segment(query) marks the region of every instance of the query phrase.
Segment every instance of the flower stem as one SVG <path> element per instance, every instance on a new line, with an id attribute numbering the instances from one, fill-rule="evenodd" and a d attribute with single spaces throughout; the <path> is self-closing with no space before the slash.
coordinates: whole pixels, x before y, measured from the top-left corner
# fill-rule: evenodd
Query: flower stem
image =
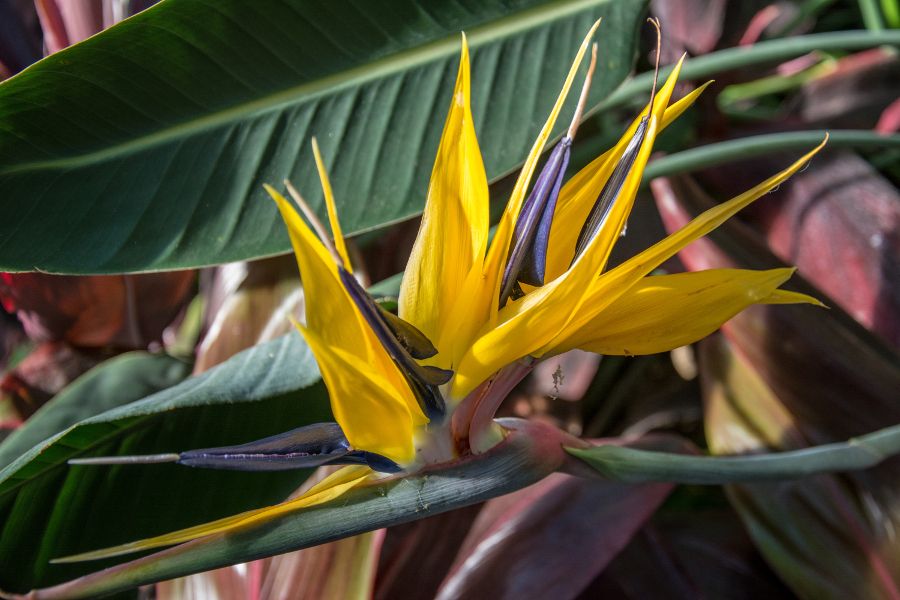
<path id="1" fill-rule="evenodd" d="M 526 357 L 501 369 L 491 381 L 486 391 L 475 406 L 473 415 L 470 422 L 468 439 L 470 447 L 473 453 L 480 454 L 486 451 L 502 440 L 503 435 L 494 425 L 494 417 L 503 401 L 521 380 L 531 372 L 536 361 L 530 357 Z"/>
<path id="2" fill-rule="evenodd" d="M 652 451 L 609 445 L 598 446 L 588 449 L 566 448 L 569 452 L 593 467 L 603 478 L 630 483 L 657 482 L 709 485 L 790 479 L 816 474 L 869 468 L 892 456 L 900 454 L 900 424 L 842 442 L 823 445 L 793 451 L 743 456 L 698 456 Z"/>
<path id="3" fill-rule="evenodd" d="M 814 51 L 858 50 L 885 45 L 900 45 L 900 30 L 869 31 L 865 30 L 848 31 L 813 34 L 760 42 L 751 46 L 729 48 L 685 61 L 681 74 L 681 79 L 704 79 L 729 70 L 787 60 Z M 646 95 L 652 87 L 653 72 L 646 72 L 623 84 L 603 101 L 587 112 L 588 116 L 626 103 L 636 96 Z M 661 70 L 660 75 L 664 79 L 672 69 L 668 67 Z"/>
<path id="4" fill-rule="evenodd" d="M 703 169 L 731 161 L 783 151 L 805 150 L 818 143 L 825 137 L 826 130 L 811 130 L 807 131 L 786 132 L 753 136 L 719 142 L 668 155 L 652 161 L 645 170 L 645 182 L 654 178 Z M 900 148 L 900 134 L 884 135 L 866 130 L 838 130 L 829 132 L 828 147 L 881 148 Z"/>
<path id="5" fill-rule="evenodd" d="M 885 29 L 885 25 L 877 0 L 858 0 L 858 4 L 862 15 L 863 21 L 867 29 L 871 31 L 881 31 Z"/>

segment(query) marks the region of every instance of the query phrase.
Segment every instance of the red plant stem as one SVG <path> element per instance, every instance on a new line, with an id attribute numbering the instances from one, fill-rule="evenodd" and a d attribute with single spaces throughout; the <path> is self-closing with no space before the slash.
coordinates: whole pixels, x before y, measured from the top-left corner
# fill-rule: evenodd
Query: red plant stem
<path id="1" fill-rule="evenodd" d="M 466 396 L 454 410 L 451 419 L 451 434 L 455 444 L 456 450 L 458 455 L 463 455 L 469 453 L 469 426 L 476 408 L 481 399 L 487 392 L 490 386 L 490 380 L 482 383 Z"/>
<path id="2" fill-rule="evenodd" d="M 525 357 L 503 368 L 489 381 L 485 390 L 478 398 L 469 422 L 468 435 L 469 445 L 475 454 L 480 453 L 483 440 L 490 435 L 493 428 L 493 420 L 500 406 L 515 386 L 530 373 L 537 361 L 532 357 Z"/>

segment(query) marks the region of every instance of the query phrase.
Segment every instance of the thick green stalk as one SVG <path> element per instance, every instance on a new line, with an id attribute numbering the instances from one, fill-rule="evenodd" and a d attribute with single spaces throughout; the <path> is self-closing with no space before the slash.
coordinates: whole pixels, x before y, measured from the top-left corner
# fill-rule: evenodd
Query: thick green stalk
<path id="1" fill-rule="evenodd" d="M 705 79 L 729 70 L 788 60 L 815 51 L 859 50 L 885 45 L 900 45 L 900 31 L 894 30 L 873 31 L 856 30 L 806 35 L 761 42 L 750 46 L 731 48 L 685 60 L 680 79 Z M 635 77 L 621 86 L 605 100 L 590 110 L 591 114 L 624 104 L 636 96 L 649 94 L 653 80 L 653 72 L 647 72 Z M 671 66 L 661 70 L 660 77 L 664 78 L 671 70 Z"/>
<path id="2" fill-rule="evenodd" d="M 887 26 L 891 28 L 896 28 L 900 27 L 900 3 L 896 0 L 882 0 L 881 3 L 882 12 L 885 18 Z"/>
<path id="3" fill-rule="evenodd" d="M 843 442 L 824 445 L 799 450 L 767 454 L 729 457 L 697 456 L 650 451 L 611 445 L 599 446 L 586 449 L 567 449 L 569 453 L 583 460 L 597 471 L 603 478 L 630 483 L 667 482 L 686 484 L 715 485 L 760 481 L 792 479 L 818 474 L 869 468 L 892 456 L 900 454 L 900 424 Z"/>
<path id="4" fill-rule="evenodd" d="M 881 31 L 885 29 L 885 25 L 877 0 L 858 0 L 858 4 L 862 15 L 863 21 L 867 29 L 874 31 Z"/>
<path id="5" fill-rule="evenodd" d="M 900 134 L 884 135 L 867 130 L 840 130 L 827 132 L 823 130 L 807 130 L 809 131 L 786 132 L 754 136 L 714 143 L 665 156 L 651 162 L 645 170 L 645 182 L 653 178 L 700 170 L 736 160 L 749 158 L 781 151 L 804 151 L 810 149 L 822 141 L 826 134 L 830 135 L 827 148 L 843 147 L 864 148 L 900 148 Z"/>
<path id="6" fill-rule="evenodd" d="M 506 439 L 486 453 L 444 465 L 438 465 L 415 474 L 366 483 L 329 502 L 283 514 L 227 532 L 204 537 L 58 585 L 22 594 L 0 593 L 0 597 L 21 600 L 59 600 L 96 597 L 126 590 L 146 584 L 291 551 L 422 518 L 482 501 L 526 487 L 561 469 L 570 458 L 562 449 L 564 444 L 577 444 L 578 440 L 551 426 L 542 423 L 507 419 L 502 422 L 507 429 Z"/>

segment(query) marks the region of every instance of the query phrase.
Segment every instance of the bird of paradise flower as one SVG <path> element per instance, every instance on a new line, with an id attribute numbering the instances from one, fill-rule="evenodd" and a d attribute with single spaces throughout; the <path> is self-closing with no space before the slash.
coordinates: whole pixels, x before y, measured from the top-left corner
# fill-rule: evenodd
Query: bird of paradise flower
<path id="1" fill-rule="evenodd" d="M 571 127 L 553 149 L 531 187 L 538 163 L 600 21 L 596 22 L 582 42 L 561 91 L 524 164 L 493 237 L 489 244 L 488 185 L 471 113 L 469 51 L 463 35 L 459 71 L 433 170 L 419 232 L 401 283 L 398 316 L 381 309 L 354 278 L 326 170 L 315 139 L 313 149 L 327 208 L 330 234 L 288 181 L 286 186 L 310 224 L 281 193 L 266 185 L 288 228 L 306 294 L 306 322 L 296 326 L 316 356 L 337 422 L 313 425 L 244 445 L 151 456 L 72 460 L 75 464 L 175 462 L 191 466 L 261 470 L 347 464 L 294 500 L 164 535 L 56 560 L 66 562 L 103 558 L 182 542 L 264 521 L 336 498 L 352 488 L 397 472 L 413 473 L 425 467 L 483 453 L 502 440 L 507 431 L 492 419 L 501 401 L 539 360 L 576 348 L 613 356 L 660 353 L 697 341 L 752 304 L 820 303 L 812 297 L 778 288 L 794 273 L 791 267 L 764 271 L 725 269 L 651 276 L 659 265 L 788 178 L 806 164 L 825 142 L 779 173 L 742 194 L 698 216 L 685 227 L 615 267 L 607 269 L 611 251 L 626 224 L 657 135 L 692 105 L 708 83 L 675 102 L 671 101 L 683 58 L 615 145 L 563 184 L 564 176 L 596 59 L 596 46 Z"/>

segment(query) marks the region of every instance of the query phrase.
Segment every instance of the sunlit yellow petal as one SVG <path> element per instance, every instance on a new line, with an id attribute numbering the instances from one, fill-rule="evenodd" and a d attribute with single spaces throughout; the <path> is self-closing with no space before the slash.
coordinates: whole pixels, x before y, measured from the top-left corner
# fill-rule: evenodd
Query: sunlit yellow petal
<path id="1" fill-rule="evenodd" d="M 249 511 L 211 522 L 162 535 L 112 547 L 53 560 L 52 563 L 68 563 L 107 558 L 160 547 L 174 545 L 217 533 L 229 532 L 254 523 L 259 523 L 301 509 L 325 503 L 338 497 L 367 479 L 373 472 L 366 466 L 348 466 L 335 472 L 311 488 L 301 496 L 276 505 Z"/>
<path id="2" fill-rule="evenodd" d="M 528 353 L 561 334 L 573 317 L 581 311 L 581 305 L 588 297 L 591 286 L 605 266 L 609 255 L 630 213 L 641 182 L 643 171 L 652 151 L 658 129 L 681 70 L 683 56 L 656 95 L 652 106 L 647 107 L 644 112 L 649 112 L 648 121 L 642 143 L 603 228 L 588 244 L 583 252 L 568 270 L 559 276 L 564 281 L 554 293 L 547 287 L 532 292 L 526 302 L 508 307 L 500 316 L 504 326 L 515 321 L 523 321 L 513 326 L 520 327 L 526 322 L 537 321 L 527 327 L 533 334 Z M 612 151 L 612 163 L 618 163 L 629 140 L 624 138 Z M 538 315 L 521 318 L 526 311 L 537 311 Z"/>
<path id="3" fill-rule="evenodd" d="M 312 138 L 312 146 L 315 160 L 326 204 L 328 216 L 335 247 L 340 257 L 344 267 L 348 272 L 352 273 L 352 268 L 347 251 L 345 242 L 339 222 L 338 218 L 332 189 L 324 163 L 321 156 L 316 138 Z"/>
<path id="4" fill-rule="evenodd" d="M 583 310 L 579 310 L 560 333 L 558 340 L 565 339 L 571 332 L 587 325 L 593 318 L 655 268 L 690 243 L 712 231 L 740 210 L 769 192 L 802 168 L 826 143 L 827 137 L 821 144 L 795 162 L 791 166 L 740 195 L 701 214 L 681 229 L 601 276 L 590 281 L 588 294 L 583 305 Z M 538 356 L 549 351 L 556 345 L 552 341 L 539 351 Z"/>
<path id="5" fill-rule="evenodd" d="M 369 371 L 375 370 L 380 375 L 379 386 L 397 402 L 406 403 L 406 418 L 400 421 L 421 424 L 427 422 L 405 380 L 359 312 L 340 280 L 333 257 L 283 196 L 267 185 L 267 190 L 276 202 L 287 225 L 302 277 L 307 310 L 306 334 L 314 333 L 318 345 L 310 344 L 324 375 L 324 364 L 329 362 L 338 349 L 345 360 L 365 365 Z M 342 380 L 343 385 L 329 386 L 332 406 L 337 420 L 351 441 L 355 438 L 359 442 L 363 439 L 358 432 L 361 426 L 360 419 L 375 418 L 376 413 L 369 415 L 363 412 L 354 413 L 346 408 L 360 392 L 346 389 L 350 383 Z M 361 449 L 377 452 L 376 447 L 401 445 L 399 440 L 389 439 L 370 446 L 367 442 L 357 445 Z M 370 379 L 360 374 L 361 386 L 371 385 Z M 344 379 L 354 380 L 355 374 L 352 370 L 344 374 Z M 405 436 L 409 432 L 405 427 L 401 430 Z M 390 415 L 396 408 L 386 409 Z"/>
<path id="6" fill-rule="evenodd" d="M 562 275 L 543 287 L 535 290 L 522 299 L 508 304 L 500 313 L 500 322 L 496 328 L 485 327 L 461 362 L 451 391 L 457 399 L 468 393 L 500 367 L 526 355 L 541 356 L 552 350 L 575 331 L 585 326 L 620 296 L 660 264 L 689 243 L 710 232 L 742 208 L 770 191 L 806 164 L 823 146 L 824 142 L 788 168 L 741 195 L 700 215 L 686 226 L 648 249 L 601 276 L 593 268 L 598 260 L 590 247 L 576 264 Z"/>
<path id="7" fill-rule="evenodd" d="M 647 107 L 644 112 L 649 113 L 649 121 L 640 151 L 623 184 L 617 200 L 612 207 L 604 227 L 589 244 L 583 254 L 575 263 L 587 262 L 589 266 L 584 267 L 578 278 L 585 276 L 594 277 L 605 265 L 614 244 L 619 238 L 629 216 L 643 176 L 643 172 L 653 147 L 660 123 L 675 87 L 684 59 L 683 55 L 671 72 L 664 85 L 658 90 L 652 107 Z M 614 155 L 617 162 L 624 149 L 623 145 L 621 150 L 617 149 Z"/>
<path id="8" fill-rule="evenodd" d="M 453 360 L 453 344 L 465 337 L 464 329 L 478 328 L 479 324 L 472 318 L 470 306 L 474 296 L 466 292 L 465 284 L 474 272 L 480 275 L 487 242 L 489 215 L 487 180 L 475 132 L 470 102 L 470 72 L 468 48 L 464 36 L 460 64 L 452 101 L 435 162 L 419 232 L 402 281 L 399 302 L 399 315 L 414 325 L 434 343 L 440 354 L 430 362 L 449 368 Z"/>
<path id="9" fill-rule="evenodd" d="M 489 313 L 489 321 L 493 324 L 497 321 L 498 301 L 503 269 L 508 253 L 514 227 L 530 184 L 540 156 L 552 131 L 582 61 L 600 21 L 597 20 L 584 39 L 578 51 L 555 104 L 546 122 L 526 159 L 497 228 L 485 262 L 482 305 L 486 306 Z"/>
<path id="10" fill-rule="evenodd" d="M 551 229 L 547 260 L 547 279 L 551 280 L 557 277 L 570 266 L 579 233 L 604 185 L 615 166 L 625 147 L 637 128 L 645 109 L 631 124 L 617 144 L 578 172 L 564 185 L 560 193 Z M 660 131 L 664 129 L 688 109 L 712 82 L 707 82 L 666 108 L 661 121 Z"/>
<path id="11" fill-rule="evenodd" d="M 307 326 L 333 345 L 357 352 L 361 356 L 370 356 L 369 344 L 365 343 L 367 327 L 340 280 L 333 257 L 289 202 L 268 184 L 265 188 L 275 201 L 287 226 L 303 282 L 307 313 Z"/>
<path id="12" fill-rule="evenodd" d="M 427 422 L 405 381 L 398 387 L 380 371 L 346 351 L 327 345 L 320 336 L 308 329 L 299 328 L 315 355 L 325 384 L 328 389 L 333 413 L 353 448 L 370 451 L 387 457 L 402 465 L 411 461 L 414 453 L 413 436 L 416 427 Z"/>
<path id="13" fill-rule="evenodd" d="M 773 291 L 771 295 L 764 299 L 761 303 L 768 304 L 812 304 L 820 307 L 827 308 L 825 304 L 816 298 L 809 295 L 791 291 L 778 289 Z"/>
<path id="14" fill-rule="evenodd" d="M 784 268 L 765 271 L 725 269 L 645 277 L 623 294 L 585 326 L 572 332 L 571 336 L 554 349 L 554 353 L 578 348 L 603 354 L 618 355 L 635 355 L 662 352 L 697 341 L 713 332 L 725 322 L 752 304 L 768 302 L 778 287 L 790 277 L 795 269 Z M 797 302 L 805 302 L 808 297 L 798 294 Z"/>
<path id="15" fill-rule="evenodd" d="M 581 309 L 593 282 L 604 266 L 610 251 L 630 211 L 639 186 L 644 167 L 651 153 L 658 126 L 673 91 L 681 66 L 680 61 L 656 96 L 653 106 L 646 109 L 650 114 L 643 141 L 629 173 L 622 187 L 617 201 L 610 212 L 607 225 L 588 245 L 585 251 L 572 267 L 544 286 L 532 291 L 521 300 L 509 303 L 497 315 L 497 322 L 490 321 L 460 361 L 451 394 L 456 398 L 462 397 L 501 367 L 527 355 L 539 352 L 567 328 L 568 324 Z M 628 142 L 627 138 L 612 151 L 611 162 L 618 162 Z"/>

